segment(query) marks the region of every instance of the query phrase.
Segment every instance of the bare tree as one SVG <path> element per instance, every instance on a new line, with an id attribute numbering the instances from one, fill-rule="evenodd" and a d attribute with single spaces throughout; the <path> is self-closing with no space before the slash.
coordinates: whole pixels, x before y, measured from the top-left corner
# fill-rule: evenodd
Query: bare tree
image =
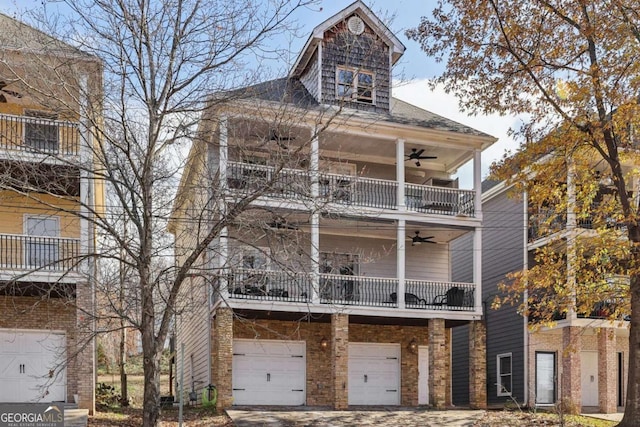
<path id="1" fill-rule="evenodd" d="M 141 331 L 144 365 L 144 426 L 152 426 L 158 423 L 160 397 L 159 382 L 159 361 L 175 315 L 190 305 L 180 302 L 181 290 L 211 243 L 227 225 L 236 221 L 271 183 L 258 187 L 216 221 L 196 222 L 200 232 L 197 240 L 176 266 L 173 261 L 172 241 L 166 231 L 186 151 L 195 135 L 194 128 L 204 110 L 238 96 L 229 90 L 257 81 L 262 75 L 255 70 L 265 55 L 279 55 L 268 44 L 269 37 L 292 28 L 289 22 L 292 11 L 314 2 L 310 0 L 287 1 L 205 2 L 193 0 L 121 1 L 84 0 L 64 1 L 70 12 L 62 17 L 41 16 L 39 21 L 48 32 L 100 59 L 104 78 L 104 91 L 91 89 L 80 73 L 74 90 L 67 90 L 63 99 L 51 88 L 60 82 L 55 68 L 47 67 L 47 86 L 31 88 L 34 96 L 49 104 L 55 98 L 57 111 L 92 109 L 99 114 L 84 114 L 83 135 L 91 162 L 79 164 L 82 174 L 87 174 L 106 191 L 106 206 L 98 206 L 81 199 L 81 210 L 69 212 L 93 223 L 98 234 L 97 247 L 89 254 L 117 271 L 122 267 L 130 271 L 124 298 L 119 289 L 102 289 L 108 297 L 104 301 L 114 319 L 113 329 L 122 329 L 126 323 Z M 215 190 L 202 207 L 215 204 Z M 11 78 L 28 83 L 17 71 Z M 203 210 L 198 218 L 211 218 Z M 223 94 L 211 102 L 212 93 Z M 112 280 L 102 280 L 103 285 L 114 284 Z M 104 96 L 96 100 L 96 92 Z M 66 65 L 72 67 L 72 57 Z M 60 209 L 54 203 L 50 209 Z"/>

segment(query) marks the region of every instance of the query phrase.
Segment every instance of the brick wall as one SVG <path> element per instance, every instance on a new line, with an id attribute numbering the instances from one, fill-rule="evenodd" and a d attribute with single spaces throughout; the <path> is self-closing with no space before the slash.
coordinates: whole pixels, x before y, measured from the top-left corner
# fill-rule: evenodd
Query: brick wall
<path id="1" fill-rule="evenodd" d="M 607 351 L 600 347 L 606 344 L 599 341 L 604 339 L 599 335 L 596 328 L 577 328 L 580 334 L 580 351 L 599 351 L 599 365 L 598 369 L 599 381 L 599 389 L 605 375 L 611 379 L 606 383 L 614 385 L 607 388 L 607 393 L 614 396 L 614 401 L 617 405 L 617 376 L 618 368 L 617 361 L 618 353 L 623 353 L 623 388 L 626 388 L 628 356 L 628 330 L 621 328 L 606 328 L 614 330 L 615 340 L 607 346 Z M 565 369 L 562 358 L 564 349 L 563 342 L 562 329 L 556 329 L 551 331 L 537 332 L 529 335 L 529 360 L 528 364 L 529 372 L 528 382 L 529 386 L 529 405 L 533 406 L 535 402 L 535 351 L 541 351 L 556 352 L 557 374 L 557 392 L 559 397 L 564 397 L 563 386 L 561 379 L 565 376 Z M 612 368 L 610 360 L 603 362 L 603 355 L 606 351 L 608 359 L 614 357 Z M 577 377 L 577 387 L 581 388 L 580 377 Z M 612 405 L 610 396 L 607 404 Z M 600 411 L 605 411 L 606 408 L 601 407 Z M 603 393 L 601 388 L 598 393 Z"/>
<path id="2" fill-rule="evenodd" d="M 486 383 L 487 379 L 486 366 L 486 329 L 485 324 L 481 321 L 474 321 L 470 323 L 469 333 L 469 402 L 471 407 L 475 409 L 484 409 L 487 405 L 487 390 Z"/>
<path id="3" fill-rule="evenodd" d="M 233 338 L 291 340 L 306 341 L 306 364 L 307 406 L 335 406 L 332 390 L 334 385 L 331 358 L 331 342 L 332 336 L 330 323 L 310 322 L 296 322 L 272 320 L 259 320 L 251 321 L 235 319 L 233 326 Z M 417 346 L 429 344 L 428 327 L 381 325 L 352 324 L 348 324 L 348 341 L 370 343 L 401 343 L 401 404 L 405 406 L 418 406 L 418 355 L 409 350 L 409 343 L 414 339 Z M 338 387 L 347 376 L 346 366 L 339 374 Z M 329 342 L 328 348 L 322 349 L 320 344 L 323 338 Z M 346 399 L 346 395 L 338 399 L 338 404 L 343 405 L 342 399 Z M 344 385 L 348 390 L 348 384 Z"/>
<path id="4" fill-rule="evenodd" d="M 435 408 L 439 409 L 445 407 L 447 398 L 447 383 L 449 375 L 446 370 L 447 365 L 446 330 L 444 324 L 444 319 L 429 319 L 429 357 L 430 361 L 429 380 L 430 387 L 429 392 L 431 405 Z"/>

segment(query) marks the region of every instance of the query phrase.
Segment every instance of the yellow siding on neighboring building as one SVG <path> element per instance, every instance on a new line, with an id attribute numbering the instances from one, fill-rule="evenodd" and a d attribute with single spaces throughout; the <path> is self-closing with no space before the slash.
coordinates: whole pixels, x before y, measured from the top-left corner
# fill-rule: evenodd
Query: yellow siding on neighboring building
<path id="1" fill-rule="evenodd" d="M 24 234 L 24 219 L 25 215 L 40 215 L 45 216 L 52 215 L 60 217 L 60 237 L 73 238 L 80 238 L 80 233 L 79 218 L 73 214 L 62 212 L 48 206 L 49 205 L 56 206 L 65 210 L 72 210 L 78 212 L 80 208 L 80 202 L 44 194 L 36 194 L 26 197 L 17 193 L 8 191 L 0 191 L 0 234 Z"/>

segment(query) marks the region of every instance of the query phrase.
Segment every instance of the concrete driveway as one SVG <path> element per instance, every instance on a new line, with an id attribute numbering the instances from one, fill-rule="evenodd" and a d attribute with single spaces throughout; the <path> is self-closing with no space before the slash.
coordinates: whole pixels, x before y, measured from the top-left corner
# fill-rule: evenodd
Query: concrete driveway
<path id="1" fill-rule="evenodd" d="M 235 427 L 289 427 L 368 426 L 385 427 L 389 426 L 408 427 L 441 426 L 471 426 L 484 415 L 484 411 L 460 410 L 437 411 L 433 410 L 418 410 L 411 408 L 378 409 L 374 410 L 369 408 L 360 410 L 354 409 L 347 411 L 320 410 L 316 408 L 297 408 L 274 410 L 253 408 L 228 410 L 228 415 L 232 418 Z"/>

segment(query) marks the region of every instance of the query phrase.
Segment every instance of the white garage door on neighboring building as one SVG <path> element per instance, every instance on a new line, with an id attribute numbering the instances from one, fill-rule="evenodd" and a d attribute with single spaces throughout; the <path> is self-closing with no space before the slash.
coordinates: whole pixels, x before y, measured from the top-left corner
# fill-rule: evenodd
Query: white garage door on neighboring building
<path id="1" fill-rule="evenodd" d="M 348 405 L 400 405 L 400 361 L 401 349 L 400 344 L 349 343 L 348 376 Z"/>
<path id="2" fill-rule="evenodd" d="M 256 340 L 238 339 L 234 341 L 232 375 L 233 401 L 235 405 L 304 405 L 306 398 L 306 370 L 305 341 Z"/>
<path id="3" fill-rule="evenodd" d="M 32 331 L 0 330 L 0 385 L 0 402 L 50 402 L 66 400 L 66 372 L 64 368 L 60 370 L 66 354 L 65 346 L 66 342 L 64 333 L 55 333 L 47 331 Z"/>

